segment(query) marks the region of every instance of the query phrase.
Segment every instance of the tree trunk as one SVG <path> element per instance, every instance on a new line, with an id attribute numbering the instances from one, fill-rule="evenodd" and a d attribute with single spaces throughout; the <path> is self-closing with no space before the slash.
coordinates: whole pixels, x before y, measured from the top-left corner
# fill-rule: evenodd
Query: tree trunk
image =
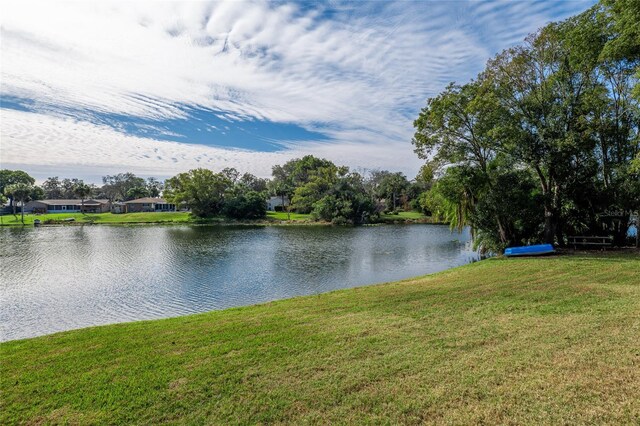
<path id="1" fill-rule="evenodd" d="M 626 242 L 629 228 L 629 224 L 630 216 L 625 214 L 618 222 L 614 227 L 614 245 L 620 247 L 624 246 Z"/>
<path id="2" fill-rule="evenodd" d="M 496 216 L 496 220 L 500 237 L 501 242 L 505 244 L 509 243 L 510 238 L 507 234 L 507 232 L 504 227 L 500 218 Z"/>
<path id="3" fill-rule="evenodd" d="M 544 212 L 545 217 L 544 230 L 544 242 L 548 244 L 553 244 L 555 237 L 556 233 L 556 229 L 555 216 L 551 207 L 547 201 L 545 201 Z"/>
<path id="4" fill-rule="evenodd" d="M 555 221 L 555 229 L 556 241 L 558 245 L 562 247 L 565 245 L 564 242 L 563 224 L 561 220 L 558 216 L 556 216 Z"/>
<path id="5" fill-rule="evenodd" d="M 21 201 L 21 221 L 24 226 L 24 201 L 25 200 Z"/>

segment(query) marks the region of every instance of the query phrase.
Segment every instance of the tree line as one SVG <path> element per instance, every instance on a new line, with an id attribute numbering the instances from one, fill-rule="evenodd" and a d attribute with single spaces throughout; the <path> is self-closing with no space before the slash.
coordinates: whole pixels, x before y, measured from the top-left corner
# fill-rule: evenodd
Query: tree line
<path id="1" fill-rule="evenodd" d="M 383 170 L 356 172 L 344 166 L 339 166 L 328 160 L 308 155 L 273 167 L 271 179 L 259 178 L 249 173 L 242 174 L 234 168 L 226 168 L 219 172 L 200 168 L 181 173 L 163 182 L 153 177 L 145 179 L 132 173 L 122 173 L 103 177 L 101 186 L 86 183 L 76 178 L 49 177 L 39 186 L 35 185 L 35 180 L 24 171 L 0 170 L 0 193 L 8 197 L 10 206 L 15 214 L 18 203 L 23 204 L 30 200 L 53 199 L 107 199 L 111 201 L 126 201 L 139 198 L 161 196 L 171 203 L 190 209 L 193 215 L 200 217 L 223 216 L 239 219 L 258 219 L 266 216 L 266 200 L 270 197 L 278 197 L 281 201 L 277 209 L 287 212 L 310 214 L 313 219 L 333 222 L 337 224 L 358 224 L 370 222 L 384 213 L 396 214 L 405 210 L 424 210 L 424 200 L 426 192 L 431 186 L 432 175 L 426 167 L 411 181 L 402 173 Z"/>
<path id="2" fill-rule="evenodd" d="M 163 196 L 169 201 L 178 205 L 188 205 L 194 215 L 203 217 L 220 215 L 242 219 L 254 219 L 266 216 L 266 197 L 279 197 L 281 211 L 309 214 L 313 220 L 329 221 L 335 224 L 358 224 L 367 223 L 378 218 L 381 213 L 398 213 L 402 210 L 420 209 L 419 198 L 430 186 L 430 180 L 426 180 L 420 175 L 410 182 L 403 173 L 380 170 L 360 173 L 343 166 L 339 166 L 328 160 L 308 155 L 273 167 L 271 179 L 260 179 L 248 173 L 241 175 L 235 168 L 227 168 L 218 173 L 202 168 L 179 174 L 165 181 Z"/>
<path id="3" fill-rule="evenodd" d="M 435 184 L 424 196 L 424 206 L 457 227 L 471 226 L 477 245 L 485 250 L 499 251 L 506 246 L 542 242 L 564 245 L 569 235 L 610 235 L 619 244 L 624 244 L 632 219 L 640 208 L 640 85 L 640 2 L 633 0 L 604 1 L 581 14 L 562 22 L 552 23 L 527 37 L 523 44 L 506 50 L 491 59 L 477 78 L 464 84 L 451 83 L 443 92 L 429 100 L 413 124 L 416 130 L 413 140 L 415 151 L 436 176 Z"/>

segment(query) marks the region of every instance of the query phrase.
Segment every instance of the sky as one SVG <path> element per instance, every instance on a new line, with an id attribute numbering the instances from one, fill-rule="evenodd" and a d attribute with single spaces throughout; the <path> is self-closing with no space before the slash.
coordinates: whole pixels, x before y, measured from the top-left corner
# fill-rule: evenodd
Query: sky
<path id="1" fill-rule="evenodd" d="M 563 19 L 588 9 L 594 1 L 356 1 L 301 2 L 221 1 L 84 1 L 78 2 L 21 0 L 0 2 L 0 168 L 23 169 L 40 181 L 49 176 L 78 177 L 98 184 L 102 175 L 130 171 L 139 175 L 166 178 L 199 166 L 218 171 L 227 167 L 269 178 L 272 166 L 310 153 L 359 170 L 384 169 L 403 172 L 412 179 L 422 163 L 412 151 L 413 122 L 428 98 L 437 95 L 450 81 L 467 82 L 482 70 L 487 60 L 502 50 L 521 42 L 526 35 L 549 22 Z"/>

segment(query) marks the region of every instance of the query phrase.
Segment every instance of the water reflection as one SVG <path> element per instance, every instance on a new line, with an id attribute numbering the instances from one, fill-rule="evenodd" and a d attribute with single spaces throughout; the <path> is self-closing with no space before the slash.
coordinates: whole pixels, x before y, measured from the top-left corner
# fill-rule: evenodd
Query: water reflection
<path id="1" fill-rule="evenodd" d="M 174 316 L 350 287 L 400 279 L 437 271 L 470 262 L 478 257 L 469 248 L 469 232 L 451 233 L 445 226 L 399 225 L 374 227 L 219 227 L 197 226 L 147 227 L 116 227 L 100 226 L 12 229 L 0 229 L 1 340 L 9 340 L 100 324 Z"/>

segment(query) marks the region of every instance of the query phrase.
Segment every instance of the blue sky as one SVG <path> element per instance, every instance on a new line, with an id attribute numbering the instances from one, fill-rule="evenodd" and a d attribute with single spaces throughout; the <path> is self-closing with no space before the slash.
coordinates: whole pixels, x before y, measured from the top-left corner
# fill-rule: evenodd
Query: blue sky
<path id="1" fill-rule="evenodd" d="M 356 168 L 399 170 L 413 177 L 421 164 L 411 149 L 412 123 L 427 98 L 435 95 L 451 81 L 465 82 L 481 71 L 486 60 L 505 48 L 521 42 L 524 37 L 549 21 L 560 20 L 589 8 L 594 1 L 538 2 L 429 2 L 425 1 L 373 2 L 193 2 L 137 1 L 52 2 L 8 1 L 1 4 L 0 159 L 3 168 L 21 168 L 41 179 L 51 176 L 79 176 L 96 183 L 102 174 L 130 171 L 147 176 L 167 177 L 194 167 L 217 169 L 232 167 L 266 177 L 273 165 L 310 153 Z"/>

